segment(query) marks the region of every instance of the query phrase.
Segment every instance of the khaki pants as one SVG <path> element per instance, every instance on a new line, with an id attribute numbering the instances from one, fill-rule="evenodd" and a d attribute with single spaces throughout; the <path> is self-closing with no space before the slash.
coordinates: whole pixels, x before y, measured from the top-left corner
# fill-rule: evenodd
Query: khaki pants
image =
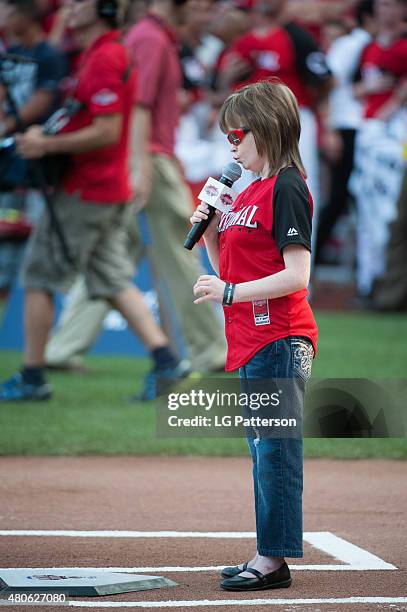
<path id="1" fill-rule="evenodd" d="M 126 204 L 113 204 L 109 205 L 92 202 L 83 202 L 77 194 L 69 195 L 61 191 L 56 196 L 53 203 L 54 212 L 64 233 L 67 244 L 76 264 L 76 270 L 66 262 L 59 239 L 51 225 L 48 210 L 44 211 L 28 243 L 22 267 L 22 281 L 25 289 L 38 289 L 52 293 L 66 290 L 71 285 L 78 271 L 83 274 L 90 297 L 108 299 L 120 293 L 132 285 L 133 265 L 127 249 L 127 228 L 134 213 L 131 206 Z"/>
<path id="2" fill-rule="evenodd" d="M 150 240 L 146 247 L 155 286 L 158 294 L 164 326 L 173 346 L 177 345 L 173 326 L 169 323 L 172 318 L 170 312 L 174 312 L 184 337 L 189 357 L 193 368 L 200 371 L 216 369 L 224 365 L 226 350 L 223 326 L 212 304 L 193 305 L 192 288 L 198 276 L 203 272 L 197 247 L 191 253 L 182 246 L 190 226 L 188 221 L 191 211 L 191 195 L 183 179 L 177 162 L 164 156 L 153 155 L 153 189 L 145 210 L 150 232 Z M 79 354 L 86 352 L 96 339 L 109 307 L 104 301 L 89 301 L 83 281 L 78 280 L 72 293 L 72 298 L 61 318 L 60 324 L 47 346 L 46 355 L 47 363 L 56 365 L 77 360 Z M 135 259 L 140 259 L 141 249 L 137 248 Z"/>

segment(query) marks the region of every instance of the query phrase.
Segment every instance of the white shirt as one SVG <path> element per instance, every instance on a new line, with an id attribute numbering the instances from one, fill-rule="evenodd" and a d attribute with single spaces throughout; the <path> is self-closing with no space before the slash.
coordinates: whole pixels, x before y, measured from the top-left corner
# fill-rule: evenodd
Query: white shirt
<path id="1" fill-rule="evenodd" d="M 337 84 L 330 96 L 330 126 L 335 129 L 358 129 L 361 123 L 362 117 L 362 104 L 353 96 L 353 82 L 354 76 L 358 68 L 363 50 L 370 41 L 371 37 L 367 31 L 360 28 L 355 28 L 352 32 L 335 40 L 328 52 L 326 57 L 328 65 L 334 76 Z"/>

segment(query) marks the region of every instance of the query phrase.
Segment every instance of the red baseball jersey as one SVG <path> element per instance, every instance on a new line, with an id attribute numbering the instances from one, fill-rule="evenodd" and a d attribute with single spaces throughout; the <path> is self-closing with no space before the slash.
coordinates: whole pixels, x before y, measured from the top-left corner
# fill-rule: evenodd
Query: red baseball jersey
<path id="1" fill-rule="evenodd" d="M 72 118 L 64 131 L 69 133 L 91 125 L 95 117 L 119 113 L 122 117 L 122 128 L 119 142 L 94 151 L 72 155 L 71 164 L 63 181 L 63 189 L 68 193 L 79 192 L 83 200 L 109 204 L 128 202 L 131 196 L 129 173 L 129 135 L 131 114 L 134 105 L 135 89 L 135 74 L 125 48 L 120 42 L 121 34 L 116 30 L 100 36 L 89 48 L 85 50 L 79 60 L 77 73 L 72 82 L 70 94 L 83 105 Z"/>
<path id="2" fill-rule="evenodd" d="M 365 118 L 374 118 L 380 110 L 383 105 L 392 97 L 394 90 L 401 81 L 407 77 L 407 38 L 403 38 L 396 41 L 388 47 L 381 46 L 378 41 L 371 42 L 365 49 L 362 55 L 361 62 L 361 72 L 363 79 L 367 80 L 372 76 L 379 74 L 388 75 L 394 77 L 394 85 L 387 90 L 382 92 L 371 94 L 366 97 Z"/>
<path id="3" fill-rule="evenodd" d="M 219 225 L 220 277 L 223 281 L 237 284 L 263 278 L 279 272 L 285 268 L 283 250 L 288 244 L 301 244 L 310 251 L 313 202 L 304 180 L 295 168 L 288 168 L 278 176 L 255 181 L 238 196 L 230 213 L 222 215 Z M 283 297 L 238 303 L 224 307 L 226 337 L 228 345 L 226 371 L 232 371 L 244 365 L 262 348 L 273 341 L 291 336 L 303 336 L 309 338 L 316 354 L 317 326 L 307 299 L 308 291 L 304 289 Z"/>
<path id="4" fill-rule="evenodd" d="M 274 28 L 265 36 L 259 36 L 254 30 L 246 34 L 236 41 L 231 50 L 229 56 L 236 55 L 247 61 L 250 67 L 250 73 L 238 86 L 254 83 L 272 77 L 277 77 L 292 90 L 296 97 L 300 106 L 309 107 L 313 106 L 313 88 L 317 87 L 324 83 L 331 75 L 326 63 L 324 55 L 310 35 L 297 25 L 291 23 L 282 27 Z"/>

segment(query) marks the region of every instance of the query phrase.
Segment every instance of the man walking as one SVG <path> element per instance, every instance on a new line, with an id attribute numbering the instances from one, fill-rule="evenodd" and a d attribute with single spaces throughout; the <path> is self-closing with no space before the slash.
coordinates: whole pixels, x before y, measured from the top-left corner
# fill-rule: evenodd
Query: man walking
<path id="1" fill-rule="evenodd" d="M 165 302 L 164 293 L 170 300 L 179 320 L 193 369 L 202 371 L 222 368 L 225 361 L 226 347 L 220 322 L 212 306 L 206 305 L 204 310 L 195 309 L 191 297 L 191 288 L 201 272 L 198 252 L 188 252 L 182 247 L 186 234 L 190 228 L 191 196 L 174 153 L 175 133 L 180 114 L 178 98 L 182 80 L 174 27 L 182 22 L 186 1 L 182 0 L 152 0 L 147 15 L 130 29 L 126 39 L 129 50 L 138 67 L 138 79 L 135 121 L 133 133 L 134 146 L 133 150 L 135 170 L 134 184 L 138 199 L 137 206 L 145 209 L 151 237 L 148 253 L 161 303 Z"/>
<path id="2" fill-rule="evenodd" d="M 175 133 L 180 113 L 178 98 L 182 82 L 180 65 L 174 26 L 182 22 L 186 0 L 153 0 L 149 7 L 149 13 L 130 29 L 126 41 L 137 67 L 137 88 L 135 122 L 133 133 L 134 184 L 138 210 L 144 208 L 150 236 L 148 243 L 141 248 L 140 238 L 142 233 L 132 223 L 129 247 L 136 262 L 143 253 L 148 256 L 154 284 L 158 295 L 161 316 L 172 345 L 178 348 L 180 343 L 177 331 L 181 331 L 192 369 L 199 371 L 221 370 L 225 364 L 226 348 L 220 321 L 212 305 L 207 305 L 201 310 L 194 308 L 191 295 L 191 287 L 202 270 L 197 252 L 187 252 L 182 246 L 187 232 L 190 228 L 188 220 L 191 212 L 191 195 L 174 154 Z M 54 367 L 77 370 L 82 356 L 94 343 L 110 305 L 103 301 L 90 301 L 83 281 L 79 278 L 71 293 L 72 298 L 64 311 L 63 316 L 46 349 L 47 364 Z"/>
<path id="3" fill-rule="evenodd" d="M 56 154 L 70 154 L 71 164 L 54 199 L 54 210 L 75 263 L 72 267 L 65 261 L 63 251 L 50 223 L 48 214 L 44 214 L 30 240 L 23 267 L 23 283 L 26 291 L 25 308 L 25 348 L 23 369 L 0 387 L 0 401 L 33 400 L 49 399 L 52 392 L 44 373 L 44 351 L 53 319 L 53 294 L 64 288 L 78 271 L 83 274 L 90 297 L 101 297 L 109 301 L 125 318 L 150 351 L 154 362 L 154 368 L 147 379 L 143 399 L 152 399 L 156 393 L 156 383 L 159 378 L 179 378 L 187 373 L 169 350 L 167 338 L 155 322 L 140 293 L 132 284 L 133 264 L 128 255 L 126 227 L 133 212 L 128 203 L 132 198 L 128 174 L 128 144 L 135 85 L 135 75 L 117 29 L 120 13 L 119 0 L 84 0 L 70 4 L 70 25 L 84 49 L 70 95 L 79 109 L 69 122 L 64 133 L 51 136 L 44 135 L 41 128 L 34 127 L 16 137 L 20 154 L 29 160 Z"/>

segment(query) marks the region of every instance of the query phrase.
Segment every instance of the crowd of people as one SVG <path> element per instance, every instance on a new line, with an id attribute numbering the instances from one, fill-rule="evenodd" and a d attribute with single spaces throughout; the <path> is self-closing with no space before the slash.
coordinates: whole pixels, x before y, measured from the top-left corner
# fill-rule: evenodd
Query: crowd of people
<path id="1" fill-rule="evenodd" d="M 25 319 L 26 350 L 22 370 L 1 388 L 2 399 L 45 399 L 52 394 L 45 375 L 45 365 L 70 366 L 93 344 L 110 307 L 118 309 L 152 355 L 153 365 L 139 399 L 154 398 L 159 378 L 183 377 L 192 369 L 206 372 L 224 367 L 226 347 L 217 310 L 209 303 L 194 309 L 190 291 L 202 269 L 198 251 L 188 252 L 182 247 L 195 193 L 209 175 L 217 176 L 230 158 L 230 148 L 218 125 L 218 112 L 228 95 L 248 84 L 275 78 L 289 86 L 298 101 L 301 119 L 300 150 L 314 204 L 312 256 L 314 267 L 330 261 L 332 239 L 337 221 L 350 214 L 355 227 L 355 266 L 358 295 L 368 307 L 384 310 L 407 309 L 406 240 L 406 187 L 405 170 L 407 71 L 406 0 L 133 0 L 128 5 L 122 0 L 0 0 L 0 289 L 5 295 L 15 280 L 20 263 L 26 296 Z M 160 307 L 162 328 L 152 317 L 132 281 L 137 263 L 147 253 Z M 71 298 L 59 326 L 51 338 L 53 292 L 70 289 Z M 240 192 L 253 181 L 254 175 L 247 171 L 236 185 Z M 179 331 L 184 339 L 188 364 L 179 353 Z M 51 203 L 54 214 L 44 208 L 44 200 Z M 26 240 L 31 225 L 34 229 L 27 247 Z"/>

